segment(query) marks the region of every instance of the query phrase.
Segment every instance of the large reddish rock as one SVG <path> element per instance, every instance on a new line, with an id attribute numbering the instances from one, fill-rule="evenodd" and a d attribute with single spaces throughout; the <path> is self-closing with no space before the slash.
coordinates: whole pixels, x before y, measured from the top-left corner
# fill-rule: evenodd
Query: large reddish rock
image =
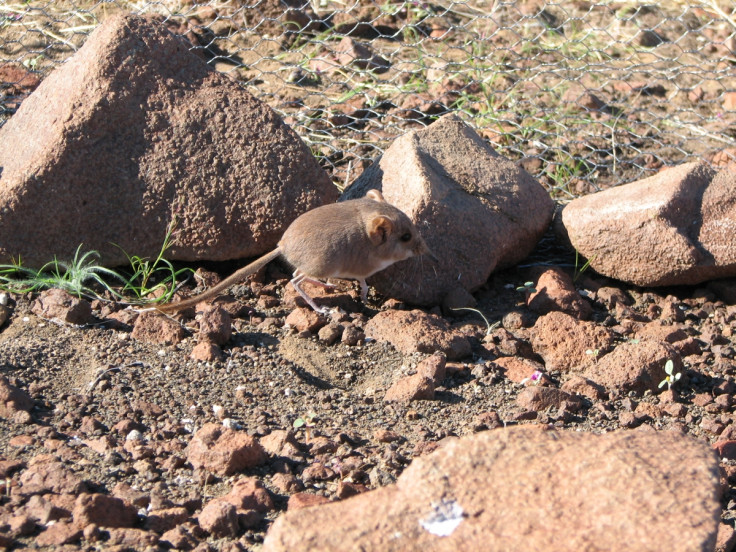
<path id="1" fill-rule="evenodd" d="M 705 164 L 691 163 L 673 168 L 646 179 L 576 199 L 563 208 L 561 220 L 572 244 L 589 261 L 592 268 L 601 274 L 641 286 L 689 285 L 713 279 L 736 276 L 736 171 L 726 168 L 717 174 Z"/>
<path id="2" fill-rule="evenodd" d="M 159 252 L 170 221 L 178 221 L 168 258 L 182 260 L 221 260 L 257 256 L 273 248 L 288 224 L 304 211 L 337 198 L 337 191 L 303 142 L 272 110 L 226 76 L 209 68 L 182 40 L 169 33 L 162 24 L 132 15 L 107 18 L 77 53 L 47 77 L 0 130 L 0 211 L 0 262 L 20 257 L 26 265 L 40 265 L 54 258 L 70 259 L 79 245 L 100 251 L 105 265 L 127 264 L 125 253 L 153 257 Z"/>
<path id="3" fill-rule="evenodd" d="M 381 158 L 368 168 L 343 195 L 342 200 L 363 196 L 370 189 L 380 189 L 387 201 L 403 211 L 417 224 L 419 231 L 437 258 L 437 263 L 425 255 L 398 263 L 372 277 L 369 282 L 381 293 L 416 304 L 435 305 L 459 285 L 471 292 L 479 288 L 494 270 L 515 265 L 531 252 L 551 221 L 554 206 L 546 190 L 529 174 L 511 161 L 499 155 L 456 115 L 447 115 L 425 129 L 410 132 L 394 141 Z"/>
<path id="4" fill-rule="evenodd" d="M 684 552 L 713 550 L 720 520 L 718 462 L 708 445 L 672 432 L 655 433 L 617 432 L 600 435 L 519 427 L 489 431 L 449 442 L 434 453 L 415 459 L 394 484 L 341 501 L 301 510 L 290 509 L 276 520 L 266 536 L 262 552 L 322 550 L 331 551 L 344 550 L 347 542 L 353 550 L 428 551 L 483 550 L 489 552 L 509 550 L 575 552 L 582 550 L 626 550 L 640 552 Z M 677 530 L 673 530 L 672 519 L 677 520 Z"/>

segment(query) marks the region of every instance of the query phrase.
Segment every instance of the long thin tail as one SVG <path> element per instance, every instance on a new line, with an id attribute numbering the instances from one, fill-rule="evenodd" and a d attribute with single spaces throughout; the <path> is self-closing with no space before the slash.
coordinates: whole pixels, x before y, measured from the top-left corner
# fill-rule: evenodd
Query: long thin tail
<path id="1" fill-rule="evenodd" d="M 156 305 L 155 307 L 159 312 L 168 313 L 178 312 L 196 305 L 199 303 L 213 298 L 232 286 L 241 282 L 248 276 L 256 272 L 278 257 L 281 253 L 281 249 L 277 248 L 240 269 L 213 287 L 194 297 L 179 302 Z"/>

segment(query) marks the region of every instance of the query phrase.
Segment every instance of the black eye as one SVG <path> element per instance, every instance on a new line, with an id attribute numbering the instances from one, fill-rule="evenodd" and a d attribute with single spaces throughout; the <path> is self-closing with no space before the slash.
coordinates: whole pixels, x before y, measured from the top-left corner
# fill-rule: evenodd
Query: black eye
<path id="1" fill-rule="evenodd" d="M 411 241 L 412 237 L 411 233 L 407 232 L 400 237 L 400 240 L 403 242 L 407 242 Z"/>

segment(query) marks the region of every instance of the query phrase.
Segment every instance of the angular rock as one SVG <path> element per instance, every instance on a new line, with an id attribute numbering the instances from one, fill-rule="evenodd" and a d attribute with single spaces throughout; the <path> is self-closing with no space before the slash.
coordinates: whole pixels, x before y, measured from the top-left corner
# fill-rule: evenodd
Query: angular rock
<path id="1" fill-rule="evenodd" d="M 76 297 L 61 289 L 53 288 L 42 292 L 34 302 L 32 308 L 32 312 L 38 316 L 47 319 L 58 319 L 65 323 L 81 325 L 90 322 L 92 318 L 92 311 L 90 303 L 87 300 Z"/>
<path id="2" fill-rule="evenodd" d="M 209 502 L 198 515 L 198 519 L 200 527 L 217 538 L 235 537 L 239 530 L 238 518 L 237 514 L 236 507 L 228 502 L 221 499 L 214 499 Z"/>
<path id="3" fill-rule="evenodd" d="M 34 402 L 30 395 L 21 389 L 10 384 L 8 379 L 4 376 L 0 376 L 0 417 L 7 418 L 11 418 L 19 411 L 29 412 L 33 408 Z"/>
<path id="4" fill-rule="evenodd" d="M 604 399 L 606 395 L 605 390 L 602 386 L 588 379 L 578 375 L 573 375 L 561 385 L 561 390 L 577 395 L 581 395 L 587 397 L 592 400 L 596 401 Z"/>
<path id="5" fill-rule="evenodd" d="M 645 340 L 638 343 L 632 342 L 618 344 L 614 350 L 587 367 L 582 375 L 607 389 L 626 393 L 633 391 L 640 394 L 647 390 L 658 393 L 660 384 L 667 375 L 664 369 L 667 360 L 673 360 L 673 373 L 681 373 L 684 368 L 680 357 L 671 345 L 659 342 Z"/>
<path id="6" fill-rule="evenodd" d="M 128 505 L 119 498 L 98 493 L 90 494 L 80 494 L 77 499 L 72 514 L 74 523 L 82 527 L 92 524 L 102 527 L 132 527 L 137 519 L 137 510 L 133 505 Z"/>
<path id="7" fill-rule="evenodd" d="M 214 423 L 208 423 L 198 430 L 193 437 L 187 449 L 187 460 L 196 468 L 203 468 L 219 475 L 229 475 L 261 464 L 267 460 L 267 454 L 255 438 L 243 432 L 230 429 Z"/>
<path id="8" fill-rule="evenodd" d="M 298 510 L 331 502 L 328 498 L 323 496 L 310 493 L 299 492 L 294 494 L 289 498 L 287 506 L 288 511 Z"/>
<path id="9" fill-rule="evenodd" d="M 324 317 L 317 313 L 313 309 L 306 307 L 298 307 L 291 312 L 285 319 L 285 324 L 293 327 L 300 332 L 307 331 L 314 333 L 326 324 L 327 322 Z"/>
<path id="10" fill-rule="evenodd" d="M 173 508 L 155 509 L 150 511 L 146 517 L 144 525 L 145 529 L 157 533 L 162 534 L 185 522 L 189 517 L 189 512 L 183 507 L 171 507 Z"/>
<path id="11" fill-rule="evenodd" d="M 20 475 L 20 492 L 25 495 L 50 493 L 78 495 L 88 490 L 87 484 L 75 474 L 63 463 L 50 456 L 43 455 L 35 457 L 27 470 Z"/>
<path id="12" fill-rule="evenodd" d="M 521 391 L 516 399 L 517 403 L 528 411 L 540 412 L 546 410 L 551 407 L 559 408 L 566 402 L 569 411 L 578 411 L 582 405 L 581 399 L 567 392 L 551 387 L 546 387 L 530 386 Z"/>
<path id="13" fill-rule="evenodd" d="M 443 352 L 447 359 L 455 360 L 468 356 L 471 352 L 471 345 L 467 338 L 459 332 L 453 330 L 444 318 L 418 310 L 406 311 L 387 310 L 379 313 L 370 320 L 366 326 L 365 331 L 366 335 L 375 339 L 389 342 L 398 350 L 403 353 L 419 352 L 426 353 Z"/>
<path id="14" fill-rule="evenodd" d="M 559 268 L 554 267 L 546 270 L 540 275 L 535 287 L 536 291 L 527 297 L 527 306 L 532 310 L 542 315 L 552 311 L 561 311 L 583 320 L 589 319 L 593 311 L 589 303 L 579 295 L 570 276 Z"/>
<path id="15" fill-rule="evenodd" d="M 199 334 L 201 339 L 208 341 L 217 345 L 224 345 L 230 338 L 232 334 L 232 318 L 228 312 L 222 307 L 215 305 L 210 305 L 203 310 L 201 315 L 198 319 L 199 325 Z"/>
<path id="16" fill-rule="evenodd" d="M 537 319 L 532 332 L 532 345 L 535 352 L 543 357 L 547 371 L 556 370 L 563 372 L 579 372 L 600 358 L 613 346 L 614 336 L 610 330 L 592 322 L 581 321 L 567 314 L 558 311 L 554 311 Z"/>
<path id="17" fill-rule="evenodd" d="M 392 402 L 407 402 L 415 400 L 431 400 L 434 398 L 435 386 L 432 379 L 422 374 L 416 374 L 398 379 L 387 391 L 383 401 Z"/>
<path id="18" fill-rule="evenodd" d="M 517 384 L 525 383 L 528 385 L 537 385 L 545 381 L 549 382 L 549 378 L 544 374 L 544 366 L 536 361 L 520 357 L 499 357 L 493 363 L 502 368 L 507 378 Z M 536 375 L 537 381 L 534 381 L 535 373 L 539 373 Z"/>
<path id="19" fill-rule="evenodd" d="M 341 501 L 303 510 L 289 510 L 276 520 L 266 536 L 262 552 L 322 550 L 343 550 L 347 542 L 353 549 L 395 551 L 404 550 L 483 550 L 488 552 L 514 550 L 573 552 L 584 550 L 629 550 L 641 552 L 713 550 L 720 520 L 718 462 L 706 444 L 670 432 L 654 433 L 616 432 L 602 435 L 523 428 L 509 428 L 485 432 L 449 442 L 433 453 L 416 459 L 399 478 L 396 484 Z M 672 530 L 672 518 L 679 520 L 677 531 Z"/>
<path id="20" fill-rule="evenodd" d="M 82 528 L 76 524 L 63 521 L 59 521 L 48 527 L 34 539 L 36 545 L 43 547 L 57 547 L 65 544 L 69 544 L 79 540 L 82 536 Z"/>
<path id="21" fill-rule="evenodd" d="M 703 163 L 689 163 L 667 170 L 649 178 L 576 199 L 563 208 L 561 219 L 573 247 L 589 260 L 592 268 L 601 274 L 641 286 L 691 285 L 708 280 L 736 276 L 736 171 L 727 168 L 718 173 Z"/>
<path id="22" fill-rule="evenodd" d="M 139 340 L 154 344 L 171 345 L 180 342 L 187 334 L 180 324 L 169 318 L 156 312 L 143 312 L 137 317 L 132 333 L 132 337 Z"/>
<path id="23" fill-rule="evenodd" d="M 443 353 L 438 352 L 422 360 L 417 366 L 416 370 L 417 374 L 430 379 L 433 381 L 434 386 L 439 386 L 445 378 L 446 374 L 446 357 Z"/>
<path id="24" fill-rule="evenodd" d="M 119 546 L 123 549 L 142 550 L 147 550 L 155 547 L 159 540 L 158 536 L 151 532 L 133 528 L 110 528 L 106 530 L 109 538 L 104 542 L 107 547 Z"/>
<path id="25" fill-rule="evenodd" d="M 273 500 L 268 490 L 259 479 L 250 477 L 238 479 L 227 494 L 220 498 L 230 503 L 239 509 L 248 510 L 253 510 L 263 513 L 274 510 L 275 506 Z"/>
<path id="26" fill-rule="evenodd" d="M 81 242 L 86 250 L 100 251 L 104 265 L 128 264 L 123 252 L 153 258 L 160 250 L 170 222 L 176 219 L 176 232 L 166 258 L 181 260 L 224 260 L 259 255 L 273 248 L 287 225 L 302 212 L 337 198 L 337 191 L 303 142 L 269 107 L 254 98 L 229 77 L 211 69 L 190 50 L 187 43 L 168 32 L 163 25 L 134 15 L 107 18 L 91 35 L 79 51 L 49 75 L 0 130 L 0 210 L 0 261 L 21 257 L 27 266 L 38 266 L 56 257 L 70 259 Z"/>
<path id="27" fill-rule="evenodd" d="M 529 254 L 546 229 L 552 217 L 553 203 L 545 189 L 528 173 L 494 151 L 467 125 L 454 115 L 447 115 L 425 129 L 410 132 L 394 141 L 381 158 L 363 172 L 343 195 L 342 199 L 361 197 L 370 189 L 380 189 L 386 200 L 404 212 L 416 223 L 421 234 L 439 262 L 424 256 L 400 262 L 373 276 L 369 281 L 380 293 L 415 304 L 436 305 L 459 284 L 471 292 L 479 288 L 494 270 L 514 265 Z"/>
<path id="28" fill-rule="evenodd" d="M 213 362 L 221 359 L 223 355 L 222 349 L 217 345 L 208 341 L 201 341 L 193 348 L 189 358 L 204 362 Z"/>

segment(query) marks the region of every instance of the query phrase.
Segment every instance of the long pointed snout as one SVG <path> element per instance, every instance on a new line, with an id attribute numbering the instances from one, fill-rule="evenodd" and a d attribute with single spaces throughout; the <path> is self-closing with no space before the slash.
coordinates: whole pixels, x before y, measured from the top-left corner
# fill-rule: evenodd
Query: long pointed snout
<path id="1" fill-rule="evenodd" d="M 419 237 L 417 241 L 416 247 L 414 249 L 414 254 L 417 256 L 423 255 L 428 256 L 432 261 L 439 262 L 438 258 L 434 254 L 429 248 L 423 238 Z"/>

